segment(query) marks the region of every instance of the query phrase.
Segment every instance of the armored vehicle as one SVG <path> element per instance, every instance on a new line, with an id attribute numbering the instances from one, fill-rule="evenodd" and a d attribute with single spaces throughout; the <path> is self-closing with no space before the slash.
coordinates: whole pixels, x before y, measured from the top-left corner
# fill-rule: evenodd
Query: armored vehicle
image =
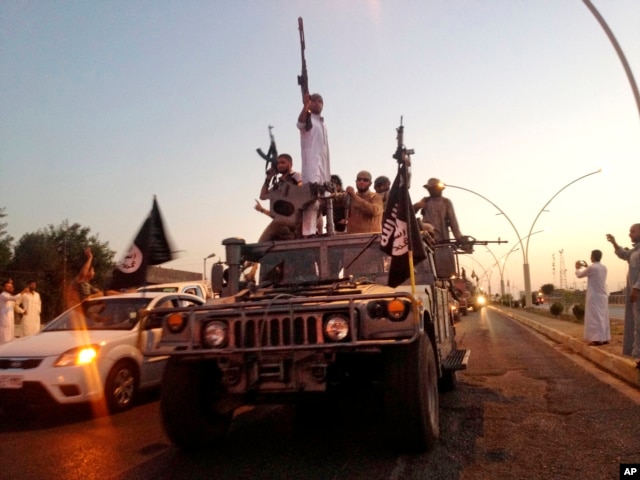
<path id="1" fill-rule="evenodd" d="M 265 403 L 303 402 L 310 396 L 324 396 L 339 389 L 344 382 L 365 381 L 376 386 L 384 407 L 390 446 L 403 451 L 426 451 L 439 438 L 439 392 L 455 388 L 457 370 L 466 368 L 470 351 L 457 349 L 452 315 L 448 265 L 454 250 L 440 250 L 438 255 L 426 244 L 427 258 L 414 266 L 415 279 L 392 289 L 388 285 L 391 257 L 380 249 L 380 234 L 344 234 L 301 239 L 249 244 L 238 238 L 225 239 L 226 263 L 215 264 L 212 269 L 212 287 L 219 296 L 202 306 L 153 310 L 146 321 L 163 327 L 158 343 L 150 343 L 145 355 L 169 357 L 163 380 L 160 404 L 162 420 L 167 434 L 174 443 L 185 449 L 197 448 L 220 441 L 228 430 L 235 410 L 241 406 Z M 445 258 L 443 272 L 438 275 L 436 257 Z"/>

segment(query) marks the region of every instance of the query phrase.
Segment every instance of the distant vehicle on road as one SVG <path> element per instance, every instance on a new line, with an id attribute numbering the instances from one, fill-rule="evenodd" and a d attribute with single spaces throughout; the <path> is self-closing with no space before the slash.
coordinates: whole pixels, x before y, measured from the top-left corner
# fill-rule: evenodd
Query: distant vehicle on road
<path id="1" fill-rule="evenodd" d="M 32 404 L 69 404 L 106 401 L 107 410 L 114 413 L 130 408 L 140 390 L 159 386 L 166 364 L 166 357 L 152 358 L 142 356 L 141 347 L 149 347 L 159 340 L 161 325 L 144 324 L 143 319 L 150 308 L 180 308 L 205 304 L 202 298 L 186 294 L 144 292 L 101 297 L 85 301 L 68 310 L 52 321 L 39 333 L 0 345 L 0 406 Z"/>
<path id="2" fill-rule="evenodd" d="M 478 311 L 484 307 L 485 307 L 487 303 L 487 299 L 485 295 L 481 293 L 476 293 L 472 298 L 472 307 L 474 311 Z"/>

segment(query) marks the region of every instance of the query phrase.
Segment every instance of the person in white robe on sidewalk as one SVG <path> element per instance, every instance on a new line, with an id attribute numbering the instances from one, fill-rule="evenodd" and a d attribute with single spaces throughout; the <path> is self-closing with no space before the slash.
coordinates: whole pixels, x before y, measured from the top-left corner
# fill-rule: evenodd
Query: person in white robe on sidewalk
<path id="1" fill-rule="evenodd" d="M 42 306 L 40 294 L 36 290 L 36 282 L 32 280 L 27 283 L 27 287 L 25 291 L 23 291 L 21 305 L 25 312 L 22 316 L 22 336 L 24 337 L 38 333 L 41 327 L 41 306 Z"/>
<path id="2" fill-rule="evenodd" d="M 585 306 L 584 329 L 584 339 L 592 346 L 602 345 L 607 343 L 611 340 L 608 301 L 608 295 L 606 291 L 606 286 L 607 268 L 600 263 L 603 253 L 599 250 L 593 250 L 591 253 L 591 265 L 585 266 L 586 262 L 576 262 L 576 271 L 575 273 L 578 278 L 587 278 L 587 285 Z"/>
<path id="3" fill-rule="evenodd" d="M 22 294 L 14 295 L 14 288 L 12 280 L 6 280 L 2 286 L 2 293 L 0 293 L 0 344 L 12 341 L 15 337 L 15 319 L 14 312 L 23 313 L 23 310 L 15 303 L 21 301 Z"/>

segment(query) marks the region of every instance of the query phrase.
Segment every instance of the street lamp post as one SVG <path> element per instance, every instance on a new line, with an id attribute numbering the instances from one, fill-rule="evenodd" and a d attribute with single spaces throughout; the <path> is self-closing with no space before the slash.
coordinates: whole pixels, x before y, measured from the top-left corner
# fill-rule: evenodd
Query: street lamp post
<path id="1" fill-rule="evenodd" d="M 206 263 L 207 259 L 212 258 L 215 256 L 215 253 L 212 253 L 207 256 L 203 258 L 203 280 L 207 281 L 206 280 L 207 278 L 206 275 Z"/>
<path id="2" fill-rule="evenodd" d="M 503 275 L 505 266 L 509 256 L 511 253 L 520 249 L 519 245 L 514 245 L 507 253 L 503 255 L 499 258 L 497 258 L 491 249 L 487 245 L 486 248 L 491 255 L 494 259 L 495 263 L 498 267 L 500 276 L 500 280 L 501 296 L 504 296 L 504 279 Z M 527 239 L 531 236 L 540 233 L 544 232 L 544 230 L 541 230 L 534 232 L 520 240 L 523 240 Z M 502 264 L 499 262 L 504 258 Z"/>
<path id="3" fill-rule="evenodd" d="M 498 259 L 492 251 L 492 250 L 487 247 L 487 251 L 491 254 L 495 261 L 494 266 L 497 266 L 498 268 L 500 279 L 500 293 L 503 298 L 505 294 L 504 283 L 504 269 L 509 255 L 514 251 L 519 250 L 519 248 L 516 244 L 510 251 L 503 255 Z M 504 258 L 501 264 L 500 262 Z"/>
<path id="4" fill-rule="evenodd" d="M 565 185 L 552 196 L 539 211 L 530 227 L 529 234 L 525 237 L 520 236 L 517 229 L 511 220 L 502 209 L 501 209 L 493 202 L 486 197 L 476 192 L 466 188 L 448 184 L 445 186 L 452 188 L 460 189 L 481 197 L 495 207 L 507 220 L 513 229 L 517 236 L 519 244 L 523 254 L 523 267 L 525 290 L 525 307 L 532 307 L 530 269 L 528 258 L 528 251 L 529 241 L 536 223 L 539 217 L 553 199 L 568 187 L 578 181 L 587 177 L 603 171 L 599 168 L 598 170 L 579 177 Z M 526 248 L 523 244 L 523 239 L 527 239 Z"/>
<path id="5" fill-rule="evenodd" d="M 589 173 L 575 179 L 564 186 L 553 195 L 544 205 L 539 211 L 531 225 L 527 239 L 524 258 L 525 258 L 524 270 L 525 290 L 525 306 L 530 307 L 532 302 L 531 295 L 531 282 L 528 255 L 529 241 L 536 223 L 542 213 L 555 197 L 567 188 L 578 181 L 590 176 L 601 172 L 603 170 L 599 169 Z"/>
<path id="6" fill-rule="evenodd" d="M 589 9 L 603 29 L 615 50 L 621 62 L 627 76 L 635 101 L 638 112 L 640 115 L 640 93 L 632 72 L 625 55 L 615 36 L 602 16 L 592 3 L 590 0 L 583 0 L 584 5 Z"/>

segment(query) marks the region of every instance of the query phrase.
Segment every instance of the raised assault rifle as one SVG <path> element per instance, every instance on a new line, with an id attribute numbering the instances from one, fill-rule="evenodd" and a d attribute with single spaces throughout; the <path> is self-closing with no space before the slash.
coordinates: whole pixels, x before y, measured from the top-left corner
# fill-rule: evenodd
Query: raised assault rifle
<path id="1" fill-rule="evenodd" d="M 393 158 L 397 160 L 399 164 L 407 164 L 407 166 L 410 166 L 410 155 L 413 155 L 415 153 L 414 149 L 407 149 L 404 143 L 404 133 L 403 118 L 401 115 L 400 125 L 397 129 L 397 147 L 396 151 L 393 155 Z"/>
<path id="2" fill-rule="evenodd" d="M 301 89 L 303 105 L 305 101 L 305 97 L 308 97 L 309 93 L 307 67 L 305 55 L 305 50 L 306 46 L 305 42 L 303 21 L 302 17 L 298 17 L 298 26 L 300 38 L 301 56 L 301 74 L 297 76 L 297 82 Z M 310 115 L 308 113 L 306 120 L 305 129 L 308 131 L 312 128 Z"/>
<path id="3" fill-rule="evenodd" d="M 270 145 L 267 153 L 266 154 L 259 148 L 256 149 L 256 152 L 266 161 L 265 168 L 265 172 L 272 168 L 277 174 L 277 160 L 278 154 L 277 150 L 274 136 L 272 133 L 273 126 L 268 126 L 270 141 Z M 275 185 L 277 175 L 274 175 L 271 180 L 272 185 Z"/>

